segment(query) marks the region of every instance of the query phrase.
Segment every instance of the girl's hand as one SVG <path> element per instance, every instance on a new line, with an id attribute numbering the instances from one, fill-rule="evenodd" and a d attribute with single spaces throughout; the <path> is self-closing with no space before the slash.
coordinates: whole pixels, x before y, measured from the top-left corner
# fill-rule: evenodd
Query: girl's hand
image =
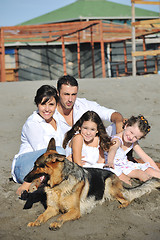
<path id="1" fill-rule="evenodd" d="M 82 156 L 81 163 L 82 166 L 84 166 L 86 162 L 87 161 L 83 160 L 85 157 L 86 156 Z"/>
<path id="2" fill-rule="evenodd" d="M 81 161 L 82 166 L 84 166 L 86 163 L 86 161 L 82 160 Z"/>
<path id="3" fill-rule="evenodd" d="M 114 168 L 114 162 L 110 161 L 112 162 L 108 161 L 108 163 L 103 166 L 103 168 L 107 167 L 115 169 Z"/>
<path id="4" fill-rule="evenodd" d="M 72 154 L 70 154 L 67 158 L 68 160 L 72 162 L 73 161 Z"/>

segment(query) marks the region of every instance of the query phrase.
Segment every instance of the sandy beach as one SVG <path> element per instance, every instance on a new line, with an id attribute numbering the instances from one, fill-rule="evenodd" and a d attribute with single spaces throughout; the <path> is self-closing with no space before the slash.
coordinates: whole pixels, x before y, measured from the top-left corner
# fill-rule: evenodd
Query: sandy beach
<path id="1" fill-rule="evenodd" d="M 32 208 L 28 210 L 23 210 L 24 202 L 17 197 L 16 192 L 19 185 L 8 179 L 11 177 L 11 166 L 13 157 L 19 151 L 21 130 L 23 125 L 27 118 L 36 108 L 33 101 L 36 91 L 41 85 L 46 84 L 56 86 L 57 80 L 48 80 L 44 81 L 33 81 L 0 83 L 0 107 L 1 111 L 0 124 L 0 161 L 1 165 L 0 170 L 1 179 L 0 190 L 0 240 L 28 240 L 32 239 L 37 240 L 48 240 L 52 239 L 59 240 L 78 240 L 82 239 L 87 240 L 100 240 L 104 239 L 117 240 L 157 240 L 160 236 L 160 191 L 155 191 L 134 201 L 125 209 L 118 209 L 118 202 L 107 202 L 101 206 L 97 206 L 90 214 L 84 216 L 78 220 L 65 223 L 59 231 L 50 231 L 48 227 L 53 220 L 53 218 L 39 227 L 29 228 L 27 226 L 28 222 L 35 220 L 44 210 L 43 206 L 39 203 L 34 204 Z M 83 97 L 89 100 L 97 101 L 100 105 L 115 109 L 121 113 L 126 117 L 133 115 L 143 114 L 148 120 L 151 126 L 151 131 L 146 138 L 139 141 L 142 147 L 156 162 L 160 162 L 160 140 L 159 136 L 160 130 L 160 75 L 147 75 L 143 76 L 115 78 L 107 79 L 79 79 L 79 97 Z"/>

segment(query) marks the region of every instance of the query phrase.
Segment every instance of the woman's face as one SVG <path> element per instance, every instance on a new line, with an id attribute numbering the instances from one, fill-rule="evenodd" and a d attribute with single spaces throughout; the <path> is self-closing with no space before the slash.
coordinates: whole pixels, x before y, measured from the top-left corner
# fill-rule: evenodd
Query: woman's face
<path id="1" fill-rule="evenodd" d="M 80 129 L 81 130 L 81 134 L 84 139 L 86 142 L 90 142 L 93 141 L 93 140 L 95 137 L 98 131 L 97 130 L 97 124 L 95 122 L 89 121 L 84 121 Z"/>
<path id="2" fill-rule="evenodd" d="M 41 103 L 39 104 L 38 105 L 38 111 L 41 117 L 47 122 L 49 122 L 51 120 L 56 108 L 56 101 L 54 97 L 50 98 L 45 104 L 41 104 L 45 101 L 45 98 L 43 98 Z"/>

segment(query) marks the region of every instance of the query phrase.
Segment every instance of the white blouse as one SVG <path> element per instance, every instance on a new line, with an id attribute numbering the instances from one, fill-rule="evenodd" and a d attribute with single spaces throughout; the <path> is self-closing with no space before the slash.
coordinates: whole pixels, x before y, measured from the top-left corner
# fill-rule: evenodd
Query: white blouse
<path id="1" fill-rule="evenodd" d="M 54 137 L 56 144 L 56 146 L 62 146 L 63 139 L 62 136 L 63 136 L 59 125 L 57 122 L 57 130 L 54 129 L 51 124 L 47 123 L 46 122 L 38 113 L 37 111 L 34 111 L 32 115 L 29 116 L 27 120 L 23 126 L 21 136 L 21 144 L 19 152 L 15 157 L 17 157 L 22 154 L 28 152 L 30 152 L 42 149 L 47 148 L 49 142 L 52 137 Z"/>

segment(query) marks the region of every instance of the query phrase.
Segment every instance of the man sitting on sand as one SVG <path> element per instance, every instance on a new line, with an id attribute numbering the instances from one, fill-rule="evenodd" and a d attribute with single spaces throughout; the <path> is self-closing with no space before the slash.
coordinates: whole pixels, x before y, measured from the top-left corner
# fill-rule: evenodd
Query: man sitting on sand
<path id="1" fill-rule="evenodd" d="M 106 129 L 109 135 L 112 135 L 118 133 L 122 131 L 123 121 L 123 116 L 118 112 L 112 109 L 109 109 L 105 107 L 101 106 L 97 103 L 93 101 L 89 101 L 84 98 L 77 98 L 78 90 L 78 83 L 76 79 L 72 76 L 67 75 L 65 76 L 60 77 L 57 83 L 57 89 L 59 97 L 59 100 L 57 104 L 57 108 L 54 114 L 54 118 L 55 118 L 57 122 L 59 122 L 64 136 L 66 132 L 70 130 L 73 125 L 86 111 L 90 110 L 94 111 L 100 116 L 102 120 L 108 121 L 114 123 Z"/>

